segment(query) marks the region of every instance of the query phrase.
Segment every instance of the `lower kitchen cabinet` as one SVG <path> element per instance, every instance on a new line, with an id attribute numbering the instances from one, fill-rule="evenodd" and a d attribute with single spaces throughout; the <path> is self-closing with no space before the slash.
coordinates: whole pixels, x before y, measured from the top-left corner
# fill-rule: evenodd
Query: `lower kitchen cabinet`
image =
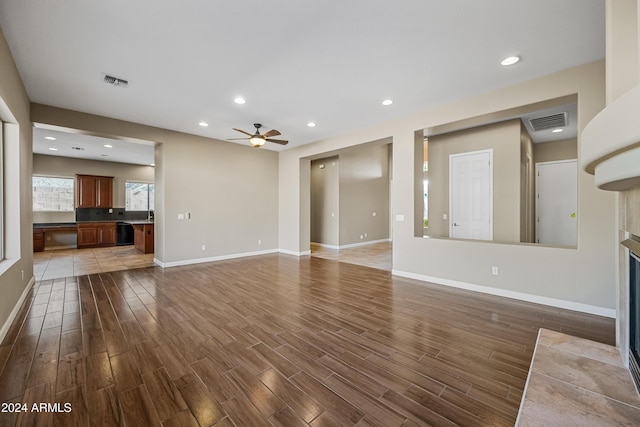
<path id="1" fill-rule="evenodd" d="M 44 231 L 41 229 L 34 229 L 33 232 L 33 251 L 36 252 L 40 252 L 44 251 Z"/>
<path id="2" fill-rule="evenodd" d="M 135 248 L 142 252 L 146 254 L 154 252 L 154 223 L 133 223 L 134 235 L 134 242 Z"/>
<path id="3" fill-rule="evenodd" d="M 116 226 L 115 222 L 91 222 L 89 223 L 79 223 L 77 231 L 77 248 L 115 246 L 116 242 Z"/>

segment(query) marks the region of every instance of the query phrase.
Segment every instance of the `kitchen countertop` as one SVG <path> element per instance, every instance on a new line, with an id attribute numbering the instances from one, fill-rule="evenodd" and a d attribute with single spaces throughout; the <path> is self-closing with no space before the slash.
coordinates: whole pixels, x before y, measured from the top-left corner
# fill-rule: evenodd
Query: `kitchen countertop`
<path id="1" fill-rule="evenodd" d="M 66 222 L 44 223 L 34 223 L 33 226 L 34 229 L 41 229 L 48 228 L 46 229 L 75 227 L 79 224 L 94 223 L 124 223 L 133 225 L 140 224 L 154 224 L 154 221 L 140 220 L 124 220 L 120 219 L 118 220 L 94 220 L 86 221 Z"/>
<path id="2" fill-rule="evenodd" d="M 57 223 L 35 223 L 33 224 L 33 228 L 62 228 L 73 227 L 77 226 L 77 222 L 61 222 Z"/>

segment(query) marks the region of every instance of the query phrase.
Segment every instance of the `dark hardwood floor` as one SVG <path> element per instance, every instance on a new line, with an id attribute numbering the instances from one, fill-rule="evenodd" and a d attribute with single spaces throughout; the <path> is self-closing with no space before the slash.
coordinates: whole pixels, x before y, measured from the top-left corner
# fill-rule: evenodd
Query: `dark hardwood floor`
<path id="1" fill-rule="evenodd" d="M 305 426 L 411 426 L 420 425 L 513 426 L 517 413 L 539 327 L 614 344 L 614 320 L 392 277 L 387 271 L 313 257 L 296 258 L 284 254 L 255 257 L 166 269 L 154 267 L 79 276 L 37 282 L 0 348 L 0 401 L 4 410 L 24 404 L 22 412 L 0 412 L 0 426 L 81 426 L 96 425 L 145 426 Z M 33 410 L 32 404 L 50 403 L 39 411 Z"/>

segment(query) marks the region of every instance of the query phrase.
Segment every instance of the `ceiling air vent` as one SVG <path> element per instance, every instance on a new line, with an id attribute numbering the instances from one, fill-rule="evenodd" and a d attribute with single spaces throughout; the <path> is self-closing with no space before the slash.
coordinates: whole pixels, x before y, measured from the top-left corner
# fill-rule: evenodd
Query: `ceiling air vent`
<path id="1" fill-rule="evenodd" d="M 534 131 L 539 131 L 547 129 L 563 127 L 567 126 L 567 115 L 566 111 L 561 113 L 541 117 L 529 119 L 529 123 Z"/>
<path id="2" fill-rule="evenodd" d="M 129 83 L 127 80 L 108 75 L 104 75 L 104 82 L 111 84 L 115 86 L 123 87 L 127 87 Z"/>

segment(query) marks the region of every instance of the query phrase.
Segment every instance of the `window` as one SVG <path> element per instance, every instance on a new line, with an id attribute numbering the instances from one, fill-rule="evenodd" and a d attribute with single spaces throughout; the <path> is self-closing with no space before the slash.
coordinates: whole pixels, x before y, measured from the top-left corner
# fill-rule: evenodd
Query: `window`
<path id="1" fill-rule="evenodd" d="M 154 210 L 154 184 L 139 182 L 127 181 L 125 185 L 125 195 L 126 199 L 125 204 L 125 210 L 132 211 L 150 211 Z"/>
<path id="2" fill-rule="evenodd" d="M 74 178 L 39 176 L 32 176 L 33 212 L 74 212 Z"/>

